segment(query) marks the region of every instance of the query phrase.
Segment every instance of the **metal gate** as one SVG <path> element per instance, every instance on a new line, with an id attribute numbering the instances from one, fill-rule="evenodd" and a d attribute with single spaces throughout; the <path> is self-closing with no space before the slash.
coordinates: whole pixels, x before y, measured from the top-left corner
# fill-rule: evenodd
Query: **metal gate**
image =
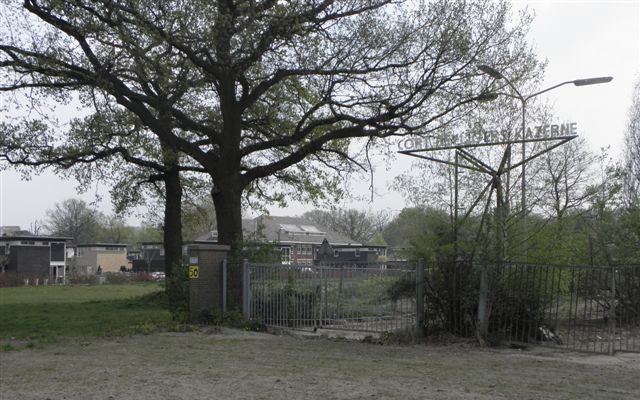
<path id="1" fill-rule="evenodd" d="M 268 326 L 294 329 L 313 330 L 320 328 L 380 333 L 404 330 L 415 330 L 416 320 L 416 269 L 396 268 L 388 268 L 383 264 L 352 264 L 313 266 L 305 265 L 251 264 L 247 263 L 244 267 L 244 305 L 245 313 L 248 318 L 260 321 Z"/>

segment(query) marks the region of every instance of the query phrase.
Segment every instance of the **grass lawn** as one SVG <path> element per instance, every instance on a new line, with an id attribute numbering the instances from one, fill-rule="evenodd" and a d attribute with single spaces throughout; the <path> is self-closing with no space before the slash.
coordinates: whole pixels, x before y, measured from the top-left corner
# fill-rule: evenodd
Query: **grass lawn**
<path id="1" fill-rule="evenodd" d="M 170 324 L 170 315 L 166 307 L 161 286 L 156 283 L 89 286 L 53 286 L 0 288 L 0 340 L 24 340 L 53 341 L 58 337 L 106 336 L 123 335 L 134 333 L 148 333 Z"/>

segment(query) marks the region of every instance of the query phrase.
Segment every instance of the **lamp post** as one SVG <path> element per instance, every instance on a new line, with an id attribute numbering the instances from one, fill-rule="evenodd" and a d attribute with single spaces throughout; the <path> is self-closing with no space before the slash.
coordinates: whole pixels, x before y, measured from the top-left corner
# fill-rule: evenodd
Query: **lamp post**
<path id="1" fill-rule="evenodd" d="M 526 107 L 527 101 L 539 95 L 550 91 L 564 85 L 572 84 L 576 86 L 584 86 L 611 82 L 613 78 L 609 76 L 605 77 L 599 77 L 566 81 L 528 95 L 523 95 L 514 84 L 514 83 L 497 70 L 489 65 L 480 64 L 476 66 L 480 71 L 498 80 L 504 79 L 515 94 L 499 93 L 517 99 L 521 102 L 522 112 L 521 128 L 522 132 L 522 161 L 521 166 L 522 170 L 521 187 L 521 231 L 523 251 L 523 261 L 526 262 L 527 256 L 526 231 L 526 174 L 525 162 L 526 160 L 525 154 L 526 146 Z"/>

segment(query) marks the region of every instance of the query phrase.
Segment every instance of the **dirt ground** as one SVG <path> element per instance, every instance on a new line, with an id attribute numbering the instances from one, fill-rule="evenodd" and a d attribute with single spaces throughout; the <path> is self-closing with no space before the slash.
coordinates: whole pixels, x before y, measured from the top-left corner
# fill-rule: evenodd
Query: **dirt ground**
<path id="1" fill-rule="evenodd" d="M 480 349 L 468 344 L 394 346 L 254 333 L 226 329 L 221 332 L 168 333 L 118 338 L 60 341 L 38 348 L 0 352 L 0 399 L 245 399 L 588 399 L 640 399 L 640 354 L 619 354 L 612 356 L 561 352 L 540 348 L 526 350 L 504 349 Z"/>

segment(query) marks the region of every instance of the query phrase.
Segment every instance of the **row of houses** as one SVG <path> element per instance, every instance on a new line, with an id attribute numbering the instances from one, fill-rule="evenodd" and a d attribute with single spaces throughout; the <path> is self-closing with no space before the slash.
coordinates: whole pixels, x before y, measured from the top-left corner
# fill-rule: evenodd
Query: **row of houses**
<path id="1" fill-rule="evenodd" d="M 49 275 L 53 279 L 63 278 L 67 273 L 78 274 L 94 274 L 102 272 L 117 272 L 124 269 L 138 271 L 156 272 L 164 270 L 164 250 L 161 242 L 144 242 L 139 244 L 139 250 L 128 250 L 127 245 L 118 243 L 93 243 L 71 246 L 68 238 L 62 237 L 29 235 L 27 231 L 4 233 L 0 238 L 0 271 L 14 271 L 26 274 L 41 275 Z M 367 263 L 387 261 L 387 246 L 361 243 L 306 219 L 296 217 L 260 216 L 255 218 L 243 220 L 244 235 L 252 244 L 269 244 L 272 261 L 287 264 L 314 265 L 320 263 Z M 185 255 L 188 244 L 217 244 L 217 231 L 212 231 L 204 234 L 193 242 L 184 244 Z"/>
<path id="2" fill-rule="evenodd" d="M 23 235 L 16 236 L 0 236 L 0 272 L 12 271 L 27 275 L 47 276 L 52 280 L 63 279 L 67 273 L 80 274 L 94 274 L 102 272 L 116 272 L 131 266 L 127 256 L 127 244 L 106 243 L 84 244 L 76 246 L 69 245 L 71 238 L 55 236 Z"/>

